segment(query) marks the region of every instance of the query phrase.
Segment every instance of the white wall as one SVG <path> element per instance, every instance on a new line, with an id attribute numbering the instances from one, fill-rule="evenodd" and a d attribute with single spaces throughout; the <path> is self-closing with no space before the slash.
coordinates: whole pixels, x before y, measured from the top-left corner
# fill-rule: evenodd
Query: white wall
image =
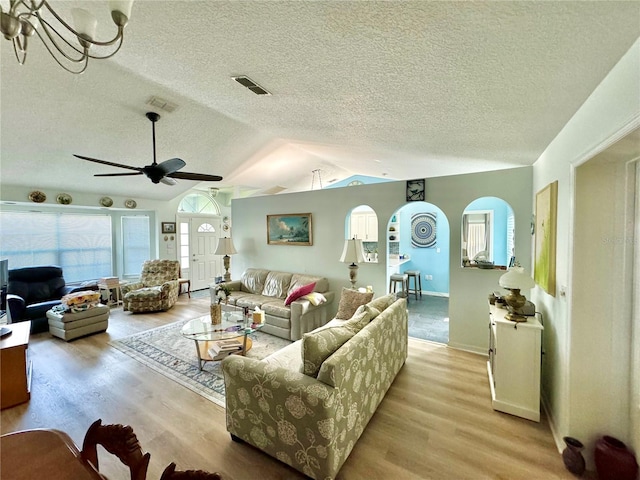
<path id="1" fill-rule="evenodd" d="M 572 265 L 590 260 L 573 255 L 572 237 L 575 229 L 574 204 L 582 199 L 576 197 L 574 168 L 638 126 L 640 118 L 640 40 L 638 40 L 597 88 L 549 146 L 534 165 L 533 188 L 534 194 L 553 181 L 558 180 L 557 284 L 558 292 L 563 286 L 567 286 L 567 296 L 551 296 L 539 289 L 532 292 L 533 299 L 544 318 L 543 398 L 550 414 L 558 446 L 562 436 L 581 433 L 588 450 L 592 450 L 591 440 L 597 435 L 611 430 L 628 419 L 628 411 L 594 416 L 594 412 L 603 411 L 610 412 L 607 402 L 613 396 L 627 394 L 614 386 L 621 385 L 621 378 L 629 372 L 609 369 L 606 374 L 615 378 L 603 380 L 601 365 L 613 365 L 614 356 L 609 348 L 599 349 L 598 340 L 604 342 L 618 335 L 612 323 L 601 325 L 602 317 L 594 312 L 581 312 L 572 301 L 572 289 L 589 289 L 581 282 L 588 281 L 578 276 L 579 270 L 572 274 Z M 597 324 L 599 339 L 586 332 Z M 591 295 L 609 295 L 611 291 L 591 290 Z M 593 372 L 588 381 L 579 372 Z M 604 203 L 612 199 L 604 197 L 599 200 Z M 595 218 L 601 212 L 596 205 Z"/>
<path id="2" fill-rule="evenodd" d="M 386 225 L 396 210 L 405 204 L 405 181 L 232 200 L 232 212 L 234 224 L 233 238 L 238 254 L 232 257 L 232 278 L 238 278 L 247 267 L 258 267 L 328 276 L 332 289 L 339 294 L 342 287 L 350 287 L 347 266 L 338 261 L 342 251 L 345 235 L 345 219 L 351 209 L 362 204 L 368 204 L 378 215 L 379 252 L 386 252 Z M 464 208 L 477 197 L 496 196 L 504 199 L 513 207 L 516 219 L 516 256 L 522 259 L 523 266 L 530 271 L 531 244 L 530 235 L 532 173 L 530 167 L 499 171 L 426 179 L 426 201 L 439 207 L 448 218 L 451 230 L 450 241 L 450 345 L 485 354 L 488 347 L 488 314 L 487 297 L 490 292 L 499 288 L 497 279 L 504 271 L 461 268 L 461 221 Z M 276 246 L 266 244 L 266 214 L 312 213 L 313 229 L 313 246 Z M 378 263 L 359 264 L 358 286 L 372 285 L 377 296 L 387 292 L 385 257 L 381 254 Z"/>

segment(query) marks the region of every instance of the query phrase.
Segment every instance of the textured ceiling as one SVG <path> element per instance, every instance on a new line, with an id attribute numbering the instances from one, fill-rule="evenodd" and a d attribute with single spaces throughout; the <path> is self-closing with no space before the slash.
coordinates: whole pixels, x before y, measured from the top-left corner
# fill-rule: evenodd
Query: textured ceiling
<path id="1" fill-rule="evenodd" d="M 123 49 L 110 61 L 93 61 L 85 74 L 76 77 L 63 71 L 50 59 L 37 39 L 32 40 L 26 66 L 16 64 L 8 41 L 1 43 L 1 184 L 72 190 L 170 200 L 198 184 L 181 180 L 177 186 L 154 185 L 144 177 L 94 178 L 93 174 L 121 171 L 75 159 L 73 153 L 139 166 L 152 163 L 151 126 L 144 116 L 147 98 L 155 94 L 179 105 L 175 113 L 165 114 L 157 125 L 158 161 L 178 156 L 186 161 L 185 171 L 223 175 L 223 182 L 202 184 L 258 193 L 310 189 L 313 169 L 320 169 L 324 183 L 357 174 L 402 179 L 472 172 L 532 164 L 640 34 L 640 2 L 473 2 L 229 1 L 135 1 Z M 107 37 L 113 30 L 105 2 L 55 2 L 63 11 L 82 3 L 98 15 L 102 9 L 100 36 Z M 272 96 L 257 96 L 230 79 L 244 74 L 271 92 Z"/>

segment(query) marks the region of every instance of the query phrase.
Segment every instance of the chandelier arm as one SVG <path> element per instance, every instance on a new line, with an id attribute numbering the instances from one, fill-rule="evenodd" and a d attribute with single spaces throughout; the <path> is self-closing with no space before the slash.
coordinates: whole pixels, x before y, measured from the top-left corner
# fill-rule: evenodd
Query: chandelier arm
<path id="1" fill-rule="evenodd" d="M 86 56 L 92 59 L 107 59 L 113 57 L 119 51 L 122 46 L 124 38 L 125 37 L 121 36 L 120 41 L 117 47 L 114 51 L 107 55 L 102 56 L 92 55 L 88 50 Z"/>
<path id="2" fill-rule="evenodd" d="M 44 4 L 46 0 L 42 0 L 39 5 L 36 6 L 32 0 L 33 7 L 30 7 L 26 0 L 13 0 L 10 9 L 10 14 L 14 16 L 18 17 L 23 14 L 31 15 L 41 9 Z M 24 12 L 21 14 L 17 14 L 17 10 L 20 5 L 27 9 L 29 13 Z"/>
<path id="3" fill-rule="evenodd" d="M 58 52 L 70 61 L 74 63 L 78 64 L 83 61 L 85 61 L 80 70 L 74 70 L 69 68 L 61 62 L 55 53 L 55 51 L 51 49 L 40 33 L 36 31 L 43 44 L 47 50 L 56 62 L 60 66 L 65 70 L 70 73 L 76 74 L 80 74 L 84 72 L 88 65 L 88 56 L 78 59 L 73 59 L 69 57 L 54 43 Z M 26 57 L 26 51 L 25 54 Z"/>
<path id="4" fill-rule="evenodd" d="M 115 37 L 111 40 L 104 42 L 99 41 L 91 39 L 87 36 L 83 36 L 62 19 L 51 7 L 46 0 L 43 0 L 43 4 L 56 19 L 73 34 L 87 42 L 97 46 L 107 46 L 112 45 L 118 41 L 123 35 L 123 31 L 124 27 L 118 26 L 118 31 Z M 43 19 L 37 14 L 36 14 L 42 23 Z"/>
<path id="5" fill-rule="evenodd" d="M 79 63 L 85 61 L 87 56 L 86 52 L 80 50 L 72 44 L 59 33 L 45 20 L 38 16 L 43 30 L 51 43 L 60 54 L 73 63 Z M 60 39 L 69 46 L 72 50 L 81 55 L 79 58 L 73 58 L 63 50 L 53 37 L 51 30 Z M 55 57 L 53 51 L 49 46 L 43 35 L 36 29 L 34 29 L 36 33 L 51 55 Z"/>
<path id="6" fill-rule="evenodd" d="M 18 38 L 14 38 L 12 42 L 16 58 L 19 64 L 22 65 L 25 63 L 26 59 L 26 47 L 24 50 L 20 44 L 20 43 Z M 19 55 L 18 51 L 19 49 L 22 53 L 23 51 L 22 60 Z M 26 45 L 26 38 L 25 40 L 25 47 Z"/>

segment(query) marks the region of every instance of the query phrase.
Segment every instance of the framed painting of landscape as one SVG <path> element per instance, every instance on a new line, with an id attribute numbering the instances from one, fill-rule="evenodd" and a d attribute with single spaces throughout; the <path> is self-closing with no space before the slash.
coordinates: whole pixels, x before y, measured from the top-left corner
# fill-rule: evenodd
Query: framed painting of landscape
<path id="1" fill-rule="evenodd" d="M 287 214 L 267 215 L 267 243 L 270 245 L 295 245 L 312 246 L 312 217 L 311 213 L 304 213 L 302 214 Z"/>

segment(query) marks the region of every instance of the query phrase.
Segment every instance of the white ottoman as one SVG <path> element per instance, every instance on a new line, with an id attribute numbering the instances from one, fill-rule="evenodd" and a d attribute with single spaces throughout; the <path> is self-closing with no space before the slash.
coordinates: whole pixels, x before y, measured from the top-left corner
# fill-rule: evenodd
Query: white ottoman
<path id="1" fill-rule="evenodd" d="M 108 328 L 108 321 L 110 309 L 104 305 L 100 304 L 94 307 L 79 313 L 62 313 L 51 310 L 47 311 L 46 315 L 48 319 L 49 330 L 52 335 L 68 341 L 83 336 L 104 331 Z"/>

